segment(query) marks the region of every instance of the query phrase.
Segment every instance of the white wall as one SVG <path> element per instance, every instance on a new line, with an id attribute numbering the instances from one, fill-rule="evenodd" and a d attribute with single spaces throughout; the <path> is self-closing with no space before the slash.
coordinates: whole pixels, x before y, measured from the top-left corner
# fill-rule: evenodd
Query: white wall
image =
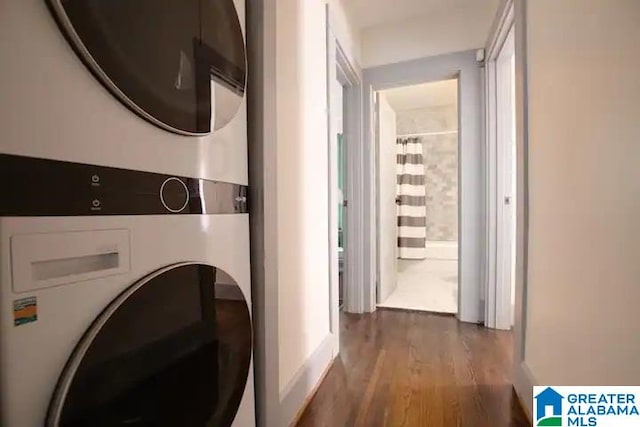
<path id="1" fill-rule="evenodd" d="M 278 264 L 279 352 L 280 356 L 279 373 L 281 391 L 286 388 L 300 369 L 329 333 L 328 237 L 327 180 L 326 51 L 326 23 L 324 2 L 303 0 L 279 0 L 276 14 L 277 72 L 277 127 L 278 245 Z"/>
<path id="2" fill-rule="evenodd" d="M 277 197 L 277 249 L 278 360 L 278 379 L 280 406 L 278 425 L 289 424 L 330 363 L 337 350 L 337 319 L 330 316 L 330 300 L 337 307 L 337 290 L 331 291 L 329 279 L 329 186 L 327 94 L 328 66 L 334 70 L 330 79 L 335 80 L 335 57 L 331 54 L 327 65 L 327 6 L 331 31 L 331 46 L 335 46 L 336 37 L 358 74 L 359 42 L 355 35 L 339 0 L 277 0 L 275 24 L 276 39 L 275 74 L 276 83 Z"/>
<path id="3" fill-rule="evenodd" d="M 640 341 L 638 337 L 640 288 L 640 169 L 638 162 L 640 158 L 640 80 L 637 75 L 640 64 L 640 3 L 636 0 L 536 0 L 527 2 L 527 30 L 529 150 L 529 240 L 525 362 L 538 383 L 564 385 L 640 385 Z"/>
<path id="4" fill-rule="evenodd" d="M 362 43 L 362 67 L 365 68 L 408 60 L 483 47 L 487 37 L 498 6 L 499 0 L 484 0 L 486 1 L 467 2 L 451 5 L 449 1 L 442 2 L 442 7 L 433 11 L 430 15 L 411 19 L 405 22 L 381 25 L 367 28 L 361 33 Z"/>
<path id="5" fill-rule="evenodd" d="M 284 390 L 307 360 L 329 334 L 328 231 L 328 187 L 327 124 L 326 4 L 329 4 L 331 29 L 351 61 L 357 65 L 360 54 L 360 43 L 348 20 L 340 1 L 278 0 L 277 19 L 278 153 L 279 302 L 280 390 Z"/>
<path id="6" fill-rule="evenodd" d="M 332 33 L 339 41 L 346 55 L 349 59 L 352 65 L 359 69 L 361 62 L 361 42 L 360 33 L 351 23 L 342 3 L 343 0 L 327 0 L 329 7 L 329 20 Z"/>

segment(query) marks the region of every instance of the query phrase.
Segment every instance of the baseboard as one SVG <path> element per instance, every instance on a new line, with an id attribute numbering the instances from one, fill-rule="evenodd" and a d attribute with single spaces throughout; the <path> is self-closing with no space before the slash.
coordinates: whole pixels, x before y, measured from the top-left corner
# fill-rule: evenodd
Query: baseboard
<path id="1" fill-rule="evenodd" d="M 309 395 L 305 399 L 294 418 L 293 419 L 290 424 L 290 427 L 295 427 L 302 417 L 307 407 L 313 399 L 328 373 L 335 362 L 336 358 L 333 358 L 323 372 L 320 378 Z"/>
<path id="2" fill-rule="evenodd" d="M 538 385 L 527 363 L 523 361 L 523 362 L 516 366 L 514 374 L 514 389 L 522 407 L 524 410 L 526 415 L 532 424 L 533 400 L 533 386 Z"/>
<path id="3" fill-rule="evenodd" d="M 329 334 L 295 374 L 292 379 L 280 393 L 280 426 L 287 426 L 292 425 L 298 420 L 306 406 L 308 405 L 332 363 L 334 358 L 334 349 L 335 337 L 331 334 Z"/>

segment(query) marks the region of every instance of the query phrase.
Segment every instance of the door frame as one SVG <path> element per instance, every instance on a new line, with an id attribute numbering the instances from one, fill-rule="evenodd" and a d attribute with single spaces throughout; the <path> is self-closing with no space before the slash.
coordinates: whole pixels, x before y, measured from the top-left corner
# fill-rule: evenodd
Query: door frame
<path id="1" fill-rule="evenodd" d="M 342 196 L 348 202 L 345 215 L 344 250 L 344 264 L 343 283 L 344 311 L 358 313 L 362 302 L 361 286 L 356 285 L 362 282 L 362 266 L 364 262 L 363 234 L 361 228 L 361 222 L 357 220 L 362 214 L 362 182 L 361 151 L 362 126 L 361 122 L 362 112 L 362 83 L 357 66 L 353 64 L 333 31 L 329 11 L 329 5 L 327 5 L 327 79 L 328 117 L 329 121 L 328 132 L 328 174 L 329 196 L 328 200 L 329 218 L 329 243 L 330 331 L 334 338 L 334 354 L 339 353 L 339 277 L 338 240 L 337 191 L 338 187 L 337 164 L 338 157 L 336 135 L 332 114 L 333 97 L 331 89 L 332 81 L 336 79 L 343 85 L 343 135 L 345 143 L 344 153 L 345 157 L 345 188 Z"/>
<path id="2" fill-rule="evenodd" d="M 366 244 L 368 263 L 364 265 L 363 304 L 362 310 L 368 312 L 376 311 L 377 266 L 376 261 L 377 245 L 376 214 L 377 197 L 374 128 L 373 109 L 373 96 L 376 91 L 455 78 L 458 78 L 459 156 L 459 240 L 458 253 L 459 289 L 458 318 L 464 322 L 482 323 L 484 319 L 483 283 L 481 271 L 484 259 L 484 228 L 483 171 L 482 90 L 481 63 L 477 58 L 477 50 L 469 50 L 369 68 L 363 71 L 363 143 L 365 147 L 363 161 L 366 177 L 365 203 L 367 210 L 362 219 L 366 232 Z"/>
<path id="3" fill-rule="evenodd" d="M 515 32 L 514 7 L 513 1 L 508 1 L 505 6 L 499 18 L 495 33 L 490 42 L 487 51 L 485 65 L 485 128 L 486 134 L 485 147 L 487 171 L 485 183 L 486 205 L 486 228 L 485 295 L 485 325 L 490 328 L 509 330 L 512 326 L 511 285 L 500 279 L 500 273 L 504 262 L 512 262 L 505 259 L 508 254 L 499 253 L 503 245 L 498 241 L 499 237 L 505 235 L 502 225 L 499 197 L 501 193 L 499 189 L 505 172 L 499 163 L 499 155 L 498 138 L 500 127 L 498 119 L 505 114 L 500 110 L 502 106 L 498 102 L 499 93 L 497 61 L 509 36 Z M 521 195 L 516 193 L 516 203 Z M 514 220 L 517 221 L 517 215 L 514 211 Z M 515 236 L 511 235 L 512 240 L 515 241 Z"/>
<path id="4" fill-rule="evenodd" d="M 529 220 L 529 192 L 528 169 L 529 145 L 528 122 L 528 76 L 527 53 L 527 0 L 503 0 L 495 21 L 486 46 L 486 51 L 491 52 L 506 35 L 510 26 L 514 26 L 515 70 L 516 138 L 516 228 L 515 308 L 513 331 L 513 384 L 522 406 L 528 411 L 532 400 L 532 387 L 536 382 L 525 360 L 527 324 Z M 492 81 L 487 72 L 487 87 Z"/>

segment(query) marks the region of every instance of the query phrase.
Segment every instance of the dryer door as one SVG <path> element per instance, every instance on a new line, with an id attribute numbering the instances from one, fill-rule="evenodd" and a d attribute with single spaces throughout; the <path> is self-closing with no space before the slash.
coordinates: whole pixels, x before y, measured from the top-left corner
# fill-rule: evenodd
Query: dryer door
<path id="1" fill-rule="evenodd" d="M 106 87 L 130 108 L 151 122 L 170 131 L 190 135 L 201 135 L 223 127 L 234 117 L 241 105 L 245 90 L 246 72 L 244 40 L 241 26 L 233 0 L 47 0 L 62 30 L 82 59 Z"/>
<path id="2" fill-rule="evenodd" d="M 238 285 L 220 269 L 200 264 L 180 264 L 162 269 L 132 286 L 115 299 L 94 322 L 75 349 L 60 378 L 51 403 L 47 419 L 47 426 L 230 426 L 241 402 L 250 367 L 252 335 L 249 308 Z"/>

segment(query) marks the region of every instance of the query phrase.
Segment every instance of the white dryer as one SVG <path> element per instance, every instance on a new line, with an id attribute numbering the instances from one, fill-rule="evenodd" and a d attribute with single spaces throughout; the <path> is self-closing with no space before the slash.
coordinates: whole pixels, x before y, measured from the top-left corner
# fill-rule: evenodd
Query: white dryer
<path id="1" fill-rule="evenodd" d="M 3 59 L 0 71 L 0 152 L 10 154 L 194 177 L 246 185 L 248 181 L 247 164 L 247 121 L 245 87 L 247 71 L 244 36 L 245 0 L 112 0 L 0 0 L 0 55 Z"/>
<path id="2" fill-rule="evenodd" d="M 0 423 L 3 427 L 70 426 L 254 426 L 249 240 L 246 186 L 177 176 L 2 154 L 0 162 L 0 256 Z"/>

